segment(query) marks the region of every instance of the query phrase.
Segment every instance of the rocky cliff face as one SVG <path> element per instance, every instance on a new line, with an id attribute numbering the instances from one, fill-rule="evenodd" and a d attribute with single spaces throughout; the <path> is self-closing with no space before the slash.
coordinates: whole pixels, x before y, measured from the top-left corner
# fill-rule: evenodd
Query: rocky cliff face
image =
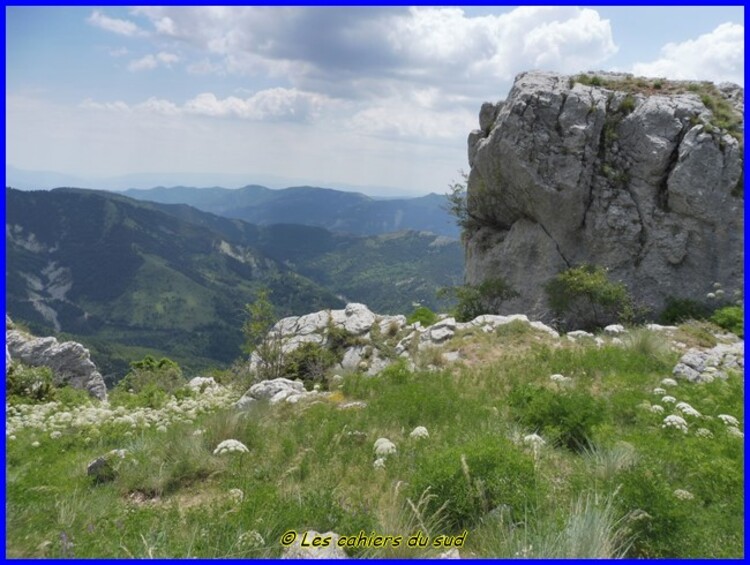
<path id="1" fill-rule="evenodd" d="M 91 360 L 89 351 L 82 345 L 76 342 L 67 342 L 59 343 L 55 337 L 35 337 L 16 329 L 10 318 L 6 316 L 6 375 L 12 360 L 17 360 L 28 366 L 43 366 L 48 367 L 52 370 L 54 383 L 59 386 L 66 384 L 74 388 L 85 390 L 94 397 L 104 401 L 107 397 L 106 386 L 102 376 L 95 365 Z"/>
<path id="2" fill-rule="evenodd" d="M 656 83 L 627 76 L 571 77 L 542 73 L 519 74 L 505 102 L 483 105 L 479 116 L 480 128 L 468 136 L 470 172 L 466 201 L 472 225 L 466 232 L 466 283 L 473 284 L 502 275 L 521 296 L 504 304 L 505 312 L 522 311 L 542 319 L 550 317 L 543 287 L 552 276 L 569 267 L 587 263 L 607 267 L 611 279 L 623 281 L 641 303 L 658 313 L 669 297 L 701 298 L 716 281 L 729 291 L 742 288 L 743 275 L 742 110 L 744 91 L 735 85 L 699 83 Z"/>

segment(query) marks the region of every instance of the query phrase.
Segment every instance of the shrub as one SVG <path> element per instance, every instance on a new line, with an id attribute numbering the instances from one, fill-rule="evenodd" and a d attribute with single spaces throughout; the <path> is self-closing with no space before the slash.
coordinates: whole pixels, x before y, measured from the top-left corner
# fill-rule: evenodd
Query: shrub
<path id="1" fill-rule="evenodd" d="M 129 392 L 133 389 L 127 389 L 119 385 L 110 393 L 109 398 L 110 405 L 114 407 L 121 406 L 131 409 L 138 408 L 147 408 L 158 409 L 164 406 L 170 396 L 154 382 L 146 385 L 137 392 Z"/>
<path id="2" fill-rule="evenodd" d="M 467 322 L 481 315 L 497 313 L 500 305 L 504 301 L 519 295 L 501 276 L 496 278 L 488 279 L 476 286 L 470 285 L 448 287 L 438 290 L 438 297 L 456 300 L 456 305 L 451 312 L 458 322 Z"/>
<path id="3" fill-rule="evenodd" d="M 515 413 L 516 419 L 523 425 L 537 431 L 557 444 L 575 451 L 581 451 L 588 445 L 595 426 L 604 421 L 604 406 L 602 401 L 585 392 L 576 390 L 564 391 L 556 391 L 530 385 L 519 385 L 512 389 L 509 398 L 510 405 Z"/>
<path id="4" fill-rule="evenodd" d="M 178 364 L 167 358 L 163 358 L 157 361 L 154 357 L 147 355 L 143 360 L 131 363 L 131 370 L 116 386 L 122 390 L 131 391 L 137 394 L 148 388 L 154 388 L 170 394 L 185 384 L 181 369 Z"/>
<path id="5" fill-rule="evenodd" d="M 635 99 L 631 94 L 627 94 L 622 101 L 619 107 L 619 111 L 626 115 L 634 111 L 635 107 Z"/>
<path id="6" fill-rule="evenodd" d="M 578 267 L 568 269 L 558 274 L 546 284 L 545 288 L 550 306 L 554 313 L 564 321 L 565 325 L 582 327 L 584 329 L 596 329 L 624 318 L 633 311 L 633 302 L 624 284 L 610 281 L 604 268 L 600 266 L 583 265 Z"/>
<path id="7" fill-rule="evenodd" d="M 284 372 L 288 379 L 300 379 L 304 381 L 319 382 L 323 381 L 326 371 L 337 362 L 337 357 L 332 351 L 316 343 L 304 343 L 290 353 L 286 354 L 284 364 Z"/>
<path id="8" fill-rule="evenodd" d="M 72 407 L 85 405 L 90 403 L 91 399 L 90 395 L 84 390 L 74 388 L 70 386 L 62 386 L 64 387 L 57 388 L 54 393 L 54 399 L 67 407 Z"/>
<path id="9" fill-rule="evenodd" d="M 535 499 L 538 486 L 531 457 L 506 440 L 495 437 L 487 437 L 438 453 L 429 453 L 418 463 L 419 467 L 410 489 L 412 498 L 417 498 L 428 489 L 434 497 L 427 505 L 427 511 L 434 512 L 447 503 L 443 514 L 447 529 L 456 531 L 476 523 L 481 517 L 502 504 L 517 516 L 522 516 Z"/>
<path id="10" fill-rule="evenodd" d="M 684 555 L 683 534 L 687 525 L 688 515 L 685 506 L 673 495 L 673 491 L 662 473 L 656 472 L 642 464 L 621 473 L 618 478 L 621 485 L 617 499 L 618 505 L 624 514 L 634 540 L 628 555 L 632 557 L 644 557 L 648 558 Z"/>
<path id="11" fill-rule="evenodd" d="M 54 399 L 55 389 L 53 382 L 52 371 L 47 367 L 28 367 L 18 364 L 14 364 L 10 368 L 6 376 L 6 399 L 12 402 L 33 403 L 47 402 Z"/>
<path id="12" fill-rule="evenodd" d="M 714 312 L 710 319 L 715 324 L 737 335 L 742 338 L 744 338 L 744 318 L 743 309 L 738 306 L 729 306 L 718 309 Z"/>
<path id="13" fill-rule="evenodd" d="M 709 312 L 707 307 L 698 301 L 687 298 L 679 298 L 669 297 L 664 310 L 661 314 L 659 319 L 660 323 L 669 325 L 676 324 L 692 319 L 697 320 L 705 319 Z"/>
<path id="14" fill-rule="evenodd" d="M 425 306 L 418 306 L 407 319 L 407 324 L 412 324 L 416 322 L 420 322 L 422 326 L 426 327 L 432 325 L 438 321 L 438 315 Z"/>

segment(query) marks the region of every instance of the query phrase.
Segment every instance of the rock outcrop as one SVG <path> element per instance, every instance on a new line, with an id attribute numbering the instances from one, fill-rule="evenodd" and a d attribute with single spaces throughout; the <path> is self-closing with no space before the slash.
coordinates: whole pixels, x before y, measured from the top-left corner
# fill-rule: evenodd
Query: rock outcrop
<path id="1" fill-rule="evenodd" d="M 505 316 L 495 315 L 482 315 L 469 322 L 460 323 L 451 317 L 444 316 L 433 325 L 425 327 L 418 322 L 408 325 L 403 315 L 392 316 L 375 314 L 362 304 L 350 303 L 342 310 L 325 310 L 298 317 L 288 317 L 277 322 L 267 336 L 266 341 L 275 341 L 283 355 L 288 355 L 305 343 L 312 343 L 324 346 L 331 346 L 331 332 L 337 332 L 345 344 L 337 370 L 359 371 L 369 376 L 376 375 L 394 361 L 396 357 L 409 358 L 420 351 L 442 346 L 461 330 L 478 329 L 484 332 L 492 332 L 500 326 L 515 322 L 527 324 L 534 330 L 546 333 L 555 338 L 560 337 L 557 331 L 539 321 L 530 321 L 527 316 L 519 314 Z M 257 353 L 253 353 L 250 360 L 250 369 L 256 373 L 262 361 Z M 252 403 L 251 398 L 260 399 L 250 390 L 241 404 Z M 458 353 L 447 354 L 446 361 L 458 360 Z M 288 388 L 287 379 L 274 379 L 282 386 Z"/>
<path id="2" fill-rule="evenodd" d="M 107 396 L 105 383 L 95 364 L 91 361 L 89 352 L 82 344 L 75 342 L 67 342 L 59 343 L 55 337 L 35 337 L 15 329 L 10 319 L 6 315 L 6 371 L 9 364 L 9 357 L 29 366 L 42 366 L 49 367 L 53 373 L 53 381 L 55 385 L 68 385 L 74 388 L 85 390 L 92 396 L 101 400 L 105 400 Z"/>
<path id="3" fill-rule="evenodd" d="M 622 281 L 644 306 L 660 312 L 669 297 L 690 298 L 702 297 L 716 281 L 729 291 L 743 288 L 743 205 L 742 106 L 744 91 L 735 85 L 671 83 L 654 87 L 654 81 L 640 81 L 632 77 L 602 75 L 582 82 L 603 84 L 599 86 L 584 85 L 574 77 L 534 72 L 519 75 L 505 102 L 483 105 L 479 115 L 480 129 L 469 134 L 467 208 L 472 224 L 466 232 L 466 282 L 473 285 L 501 275 L 521 296 L 504 303 L 502 312 L 522 311 L 543 321 L 549 317 L 543 285 L 559 272 L 582 263 L 607 267 L 611 280 Z M 725 112 L 735 112 L 733 124 L 719 118 L 707 105 L 717 110 L 723 103 Z"/>

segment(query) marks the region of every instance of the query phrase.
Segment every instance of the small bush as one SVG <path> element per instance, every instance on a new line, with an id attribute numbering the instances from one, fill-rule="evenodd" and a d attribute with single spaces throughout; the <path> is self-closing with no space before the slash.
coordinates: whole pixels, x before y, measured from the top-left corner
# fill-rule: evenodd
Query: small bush
<path id="1" fill-rule="evenodd" d="M 561 272 L 548 282 L 545 287 L 550 307 L 556 315 L 564 320 L 569 327 L 577 326 L 586 329 L 595 329 L 620 320 L 633 310 L 633 302 L 624 284 L 610 281 L 603 266 L 584 265 Z"/>
<path id="2" fill-rule="evenodd" d="M 715 324 L 733 333 L 742 338 L 744 338 L 744 318 L 743 309 L 738 306 L 729 306 L 719 309 L 714 312 L 710 319 Z"/>
<path id="3" fill-rule="evenodd" d="M 87 391 L 79 389 L 76 389 L 70 386 L 62 386 L 64 387 L 57 388 L 54 393 L 54 399 L 67 407 L 82 406 L 91 403 L 91 398 Z"/>
<path id="4" fill-rule="evenodd" d="M 131 391 L 136 394 L 148 388 L 154 387 L 168 394 L 172 394 L 177 389 L 185 384 L 181 369 L 177 363 L 167 358 L 163 358 L 157 361 L 154 357 L 147 355 L 143 360 L 131 363 L 131 371 L 118 383 L 117 387 L 126 391 Z"/>
<path id="5" fill-rule="evenodd" d="M 509 397 L 509 402 L 518 421 L 526 427 L 537 431 L 557 444 L 575 451 L 581 451 L 588 445 L 595 426 L 603 422 L 605 413 L 603 402 L 585 392 L 574 390 L 561 392 L 530 385 L 520 385 L 513 388 Z"/>
<path id="6" fill-rule="evenodd" d="M 643 465 L 639 465 L 618 475 L 621 486 L 618 493 L 617 502 L 625 518 L 634 540 L 627 556 L 648 558 L 665 557 L 683 554 L 682 540 L 689 518 L 687 508 L 673 495 L 673 491 L 662 473 L 656 472 Z"/>
<path id="7" fill-rule="evenodd" d="M 407 324 L 412 324 L 418 321 L 424 328 L 432 325 L 438 321 L 438 317 L 436 313 L 424 306 L 418 306 L 409 316 L 407 319 Z"/>
<path id="8" fill-rule="evenodd" d="M 625 115 L 629 114 L 634 111 L 635 107 L 635 101 L 634 97 L 628 93 L 622 101 L 619 107 L 619 111 L 625 114 Z"/>
<path id="9" fill-rule="evenodd" d="M 285 359 L 284 372 L 288 379 L 300 379 L 304 381 L 315 382 L 322 382 L 326 372 L 330 368 L 337 362 L 337 356 L 330 350 L 316 343 L 304 343 L 290 353 L 286 354 Z"/>
<path id="10" fill-rule="evenodd" d="M 468 322 L 481 315 L 498 313 L 500 304 L 504 301 L 515 297 L 519 295 L 501 276 L 483 281 L 477 286 L 469 285 L 442 288 L 438 293 L 439 298 L 456 300 L 456 304 L 451 312 L 458 322 Z"/>
<path id="11" fill-rule="evenodd" d="M 6 377 L 6 397 L 10 402 L 27 403 L 35 403 L 48 402 L 54 400 L 55 392 L 53 381 L 52 371 L 47 367 L 28 367 L 17 364 L 10 367 Z"/>
<path id="12" fill-rule="evenodd" d="M 140 408 L 147 408 L 158 409 L 164 406 L 169 398 L 169 395 L 155 383 L 151 383 L 146 385 L 137 392 L 131 392 L 118 385 L 109 395 L 109 404 L 114 407 L 122 406 L 129 409 Z"/>
<path id="13" fill-rule="evenodd" d="M 705 319 L 709 312 L 707 307 L 703 304 L 695 300 L 687 298 L 679 298 L 669 297 L 664 310 L 661 314 L 659 319 L 660 323 L 669 325 L 676 324 L 689 320 L 700 320 Z"/>
<path id="14" fill-rule="evenodd" d="M 481 517 L 502 504 L 517 516 L 523 516 L 525 511 L 536 499 L 538 485 L 532 458 L 505 439 L 488 437 L 443 452 L 427 454 L 420 462 L 416 477 L 410 489 L 412 498 L 416 498 L 427 489 L 435 497 L 429 501 L 427 509 L 433 513 L 447 503 L 443 515 L 447 528 L 452 531 L 458 531 L 477 522 Z"/>

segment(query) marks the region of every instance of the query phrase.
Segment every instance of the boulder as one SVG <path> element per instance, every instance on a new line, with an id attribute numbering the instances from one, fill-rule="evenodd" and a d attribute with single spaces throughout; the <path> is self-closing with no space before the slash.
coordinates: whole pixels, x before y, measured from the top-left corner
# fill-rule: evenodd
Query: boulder
<path id="1" fill-rule="evenodd" d="M 42 366 L 49 367 L 52 371 L 54 384 L 58 386 L 68 385 L 74 388 L 85 390 L 92 396 L 104 401 L 107 397 L 106 387 L 102 376 L 95 365 L 91 360 L 89 350 L 79 343 L 70 341 L 61 343 L 54 337 L 35 337 L 14 329 L 6 330 L 6 368 L 10 358 L 15 359 L 26 365 L 35 367 Z M 6 327 L 8 321 L 6 316 Z"/>
<path id="2" fill-rule="evenodd" d="M 277 404 L 282 402 L 293 403 L 297 403 L 302 400 L 319 397 L 320 393 L 316 391 L 306 391 L 302 382 L 292 380 L 284 378 L 277 378 L 275 379 L 262 381 L 251 386 L 247 392 L 235 403 L 235 408 L 242 410 L 246 410 L 250 408 L 258 401 L 266 401 L 270 404 Z"/>
<path id="3" fill-rule="evenodd" d="M 127 450 L 123 449 L 115 449 L 102 456 L 100 456 L 88 463 L 87 468 L 87 475 L 96 483 L 100 483 L 109 482 L 115 479 L 120 465 L 127 455 Z"/>
<path id="4" fill-rule="evenodd" d="M 347 305 L 344 311 L 345 317 L 343 324 L 344 329 L 350 334 L 359 335 L 363 334 L 369 331 L 375 321 L 375 316 L 364 304 L 352 303 Z"/>
<path id="5" fill-rule="evenodd" d="M 187 386 L 194 391 L 202 393 L 210 389 L 212 390 L 220 388 L 220 385 L 215 381 L 213 377 L 202 377 L 198 376 L 193 378 L 188 382 Z"/>

